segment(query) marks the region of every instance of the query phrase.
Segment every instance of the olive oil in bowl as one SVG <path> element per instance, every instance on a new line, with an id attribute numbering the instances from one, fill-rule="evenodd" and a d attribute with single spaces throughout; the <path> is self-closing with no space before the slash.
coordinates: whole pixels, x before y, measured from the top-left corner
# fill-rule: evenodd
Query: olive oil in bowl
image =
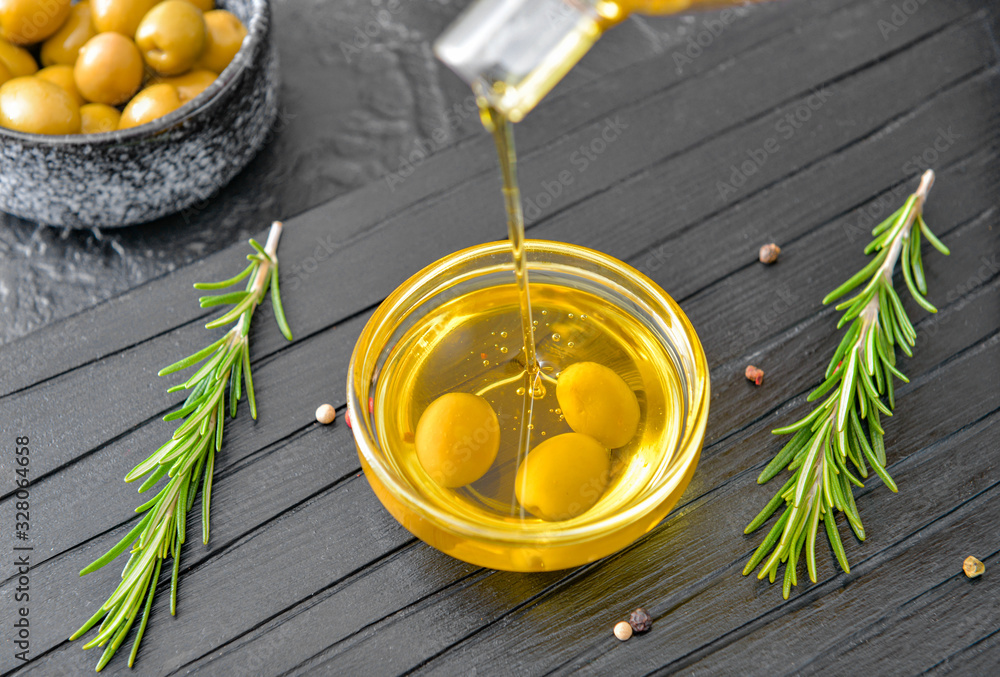
<path id="1" fill-rule="evenodd" d="M 677 370 L 667 348 L 640 318 L 625 311 L 598 291 L 563 285 L 557 272 L 537 271 L 532 293 L 536 354 L 541 386 L 533 397 L 526 389 L 526 355 L 521 342 L 519 298 L 516 284 L 499 280 L 492 286 L 464 289 L 461 283 L 448 292 L 455 296 L 420 319 L 393 348 L 382 370 L 373 402 L 380 445 L 392 450 L 399 472 L 430 504 L 483 524 L 520 524 L 546 521 L 526 510 L 516 497 L 515 475 L 526 454 L 551 438 L 572 432 L 556 398 L 558 376 L 573 363 L 592 362 L 606 366 L 619 375 L 636 395 L 640 411 L 638 431 L 624 446 L 608 451 L 610 471 L 604 486 L 593 485 L 580 500 L 598 499 L 595 506 L 569 519 L 588 522 L 611 514 L 640 495 L 667 462 L 662 450 L 675 448 L 680 437 L 684 402 Z M 471 393 L 485 398 L 499 421 L 499 450 L 489 470 L 479 479 L 463 487 L 445 488 L 421 465 L 416 453 L 415 432 L 421 416 L 432 402 L 445 393 Z M 491 430 L 471 431 L 465 444 L 474 455 Z M 527 475 L 528 487 L 544 492 L 550 477 Z"/>

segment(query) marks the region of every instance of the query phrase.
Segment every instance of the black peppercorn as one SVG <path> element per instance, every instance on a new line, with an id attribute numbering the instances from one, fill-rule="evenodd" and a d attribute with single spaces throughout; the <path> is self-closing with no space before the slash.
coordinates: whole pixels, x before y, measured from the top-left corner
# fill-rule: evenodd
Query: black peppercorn
<path id="1" fill-rule="evenodd" d="M 653 620 L 649 613 L 643 608 L 637 608 L 630 614 L 629 623 L 635 633 L 643 633 L 649 631 L 652 627 Z"/>

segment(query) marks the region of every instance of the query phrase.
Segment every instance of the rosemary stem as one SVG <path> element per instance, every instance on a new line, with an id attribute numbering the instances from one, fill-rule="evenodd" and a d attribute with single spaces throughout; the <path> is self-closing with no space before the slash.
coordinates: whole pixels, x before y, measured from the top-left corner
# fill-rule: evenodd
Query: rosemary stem
<path id="1" fill-rule="evenodd" d="M 256 406 L 250 369 L 248 332 L 254 311 L 263 301 L 269 287 L 278 327 L 288 340 L 293 340 L 280 302 L 277 250 L 283 225 L 273 222 L 264 247 L 254 239 L 249 240 L 255 253 L 247 255 L 250 263 L 239 275 L 217 282 L 195 284 L 196 289 L 223 290 L 251 277 L 244 290 L 199 298 L 201 307 L 231 305 L 229 311 L 205 325 L 210 329 L 236 323 L 220 338 L 207 347 L 159 371 L 160 376 L 200 365 L 187 381 L 167 391 L 188 390 L 192 391 L 179 409 L 164 417 L 166 421 L 184 419 L 170 440 L 125 475 L 127 483 L 148 475 L 139 493 L 155 485 L 165 474 L 170 478 L 157 495 L 136 511 L 147 513 L 116 547 L 81 571 L 81 576 L 104 566 L 132 545 L 120 584 L 97 613 L 71 637 L 79 638 L 103 618 L 96 637 L 83 648 L 109 646 L 96 667 L 99 672 L 115 653 L 136 620 L 148 589 L 143 618 L 128 662 L 131 667 L 148 620 L 161 566 L 166 557 L 173 557 L 170 612 L 176 614 L 180 554 L 186 539 L 186 519 L 201 485 L 203 543 L 208 543 L 210 506 L 215 453 L 222 448 L 226 394 L 229 390 L 231 415 L 235 418 L 243 379 L 252 416 L 256 419 Z"/>
<path id="2" fill-rule="evenodd" d="M 860 315 L 862 319 L 862 324 L 854 345 L 850 350 L 857 352 L 858 358 L 859 368 L 864 369 L 866 355 L 867 337 L 870 332 L 875 330 L 879 317 L 879 296 L 876 292 L 867 303 Z"/>
<path id="3" fill-rule="evenodd" d="M 891 284 L 893 272 L 905 239 L 909 236 L 910 231 L 917 218 L 922 212 L 923 204 L 934 182 L 935 176 L 934 171 L 928 168 L 922 176 L 912 208 L 894 236 L 888 253 L 877 274 L 881 274 L 887 283 Z"/>
<path id="4" fill-rule="evenodd" d="M 265 258 L 259 266 L 250 289 L 252 295 L 256 298 L 252 307 L 254 307 L 263 300 L 263 289 L 270 276 L 270 269 L 272 261 L 276 261 L 277 248 L 283 228 L 283 221 L 273 221 L 264 248 L 269 258 Z M 230 346 L 240 337 L 244 334 L 243 330 L 247 322 L 247 315 L 243 314 L 229 332 L 230 336 L 228 340 Z"/>
<path id="5" fill-rule="evenodd" d="M 261 264 L 251 289 L 253 294 L 259 295 L 269 277 L 272 261 L 275 260 L 278 244 L 283 228 L 283 223 L 280 221 L 274 221 L 269 232 L 264 248 L 269 256 Z"/>
<path id="6" fill-rule="evenodd" d="M 273 259 L 276 255 L 278 244 L 283 228 L 283 222 L 279 221 L 274 221 L 269 232 L 268 237 L 265 243 L 265 250 Z"/>
<path id="7" fill-rule="evenodd" d="M 876 274 L 882 276 L 886 284 L 891 285 L 895 265 L 902 250 L 904 240 L 908 238 L 913 225 L 921 214 L 923 205 L 935 179 L 934 170 L 928 169 L 923 174 L 911 209 L 893 237 L 888 254 Z M 858 358 L 864 358 L 867 334 L 877 326 L 879 314 L 880 299 L 878 294 L 874 294 L 860 315 L 864 318 L 862 326 L 852 350 L 858 351 Z"/>
<path id="8" fill-rule="evenodd" d="M 796 422 L 773 430 L 774 434 L 796 434 L 775 457 L 757 480 L 764 483 L 785 468 L 793 475 L 744 532 L 754 531 L 767 520 L 782 499 L 787 508 L 744 569 L 745 575 L 763 561 L 758 578 L 768 577 L 774 583 L 777 568 L 785 562 L 783 596 L 787 598 L 791 587 L 797 583 L 795 568 L 800 553 L 804 552 L 810 581 L 817 581 L 815 549 L 818 524 L 821 519 L 842 571 L 850 571 L 837 528 L 834 511 L 843 512 L 856 536 L 863 541 L 865 534 L 850 485 L 863 486 L 846 467 L 849 459 L 866 478 L 866 459 L 885 486 L 895 493 L 898 487 L 886 470 L 884 434 L 879 415 L 891 416 L 894 407 L 893 378 L 908 382 L 906 376 L 894 365 L 897 346 L 910 357 L 916 334 L 891 280 L 897 263 L 914 300 L 929 313 L 938 312 L 927 299 L 920 249 L 922 234 L 942 255 L 950 252 L 932 233 L 922 218 L 923 206 L 936 177 L 931 169 L 922 175 L 918 188 L 897 211 L 872 230 L 873 241 L 865 248 L 865 254 L 875 254 L 868 264 L 822 299 L 826 305 L 855 290 L 855 294 L 835 307 L 843 313 L 837 328 L 850 324 L 827 367 L 823 381 L 807 398 L 811 403 L 830 393 L 826 400 Z M 867 433 L 862 427 L 861 420 L 867 420 Z"/>

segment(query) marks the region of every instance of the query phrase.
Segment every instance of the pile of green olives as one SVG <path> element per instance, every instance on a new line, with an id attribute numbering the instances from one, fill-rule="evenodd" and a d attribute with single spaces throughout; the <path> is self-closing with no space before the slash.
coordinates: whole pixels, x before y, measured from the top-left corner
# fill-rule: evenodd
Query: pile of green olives
<path id="1" fill-rule="evenodd" d="M 0 0 L 0 126 L 20 131 L 48 135 L 89 134 L 136 127 L 172 112 L 205 90 L 233 60 L 248 32 L 238 18 L 227 10 L 215 9 L 213 0 L 47 0 Z"/>
<path id="2" fill-rule="evenodd" d="M 573 431 L 552 437 L 529 452 L 518 468 L 515 483 L 516 498 L 526 511 L 548 522 L 571 519 L 588 511 L 597 503 L 606 490 L 610 480 L 611 462 L 610 451 L 628 444 L 636 435 L 640 420 L 640 410 L 636 395 L 622 378 L 608 367 L 594 362 L 578 362 L 567 367 L 558 375 L 556 397 L 566 422 Z"/>
<path id="3" fill-rule="evenodd" d="M 544 521 L 563 521 L 582 515 L 596 505 L 608 487 L 611 471 L 610 451 L 628 444 L 637 434 L 640 421 L 640 409 L 636 395 L 624 380 L 610 368 L 594 362 L 578 362 L 559 373 L 556 396 L 566 422 L 574 432 L 557 435 L 534 447 L 520 463 L 515 475 L 515 492 L 518 503 L 528 512 Z M 429 405 L 418 421 L 414 441 L 417 458 L 424 470 L 439 485 L 448 488 L 458 488 L 477 481 L 487 473 L 496 459 L 500 442 L 500 430 L 498 419 L 489 402 L 479 395 L 453 392 L 441 396 Z"/>

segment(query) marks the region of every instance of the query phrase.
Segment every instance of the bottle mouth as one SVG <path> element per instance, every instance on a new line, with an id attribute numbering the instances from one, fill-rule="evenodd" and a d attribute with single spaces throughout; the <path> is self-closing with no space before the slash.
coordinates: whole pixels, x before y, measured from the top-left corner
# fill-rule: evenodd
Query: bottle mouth
<path id="1" fill-rule="evenodd" d="M 513 122 L 522 120 L 589 49 L 601 34 L 601 18 L 592 4 L 584 0 L 476 0 L 434 42 L 435 55 L 471 86 L 481 105 L 493 107 Z"/>

